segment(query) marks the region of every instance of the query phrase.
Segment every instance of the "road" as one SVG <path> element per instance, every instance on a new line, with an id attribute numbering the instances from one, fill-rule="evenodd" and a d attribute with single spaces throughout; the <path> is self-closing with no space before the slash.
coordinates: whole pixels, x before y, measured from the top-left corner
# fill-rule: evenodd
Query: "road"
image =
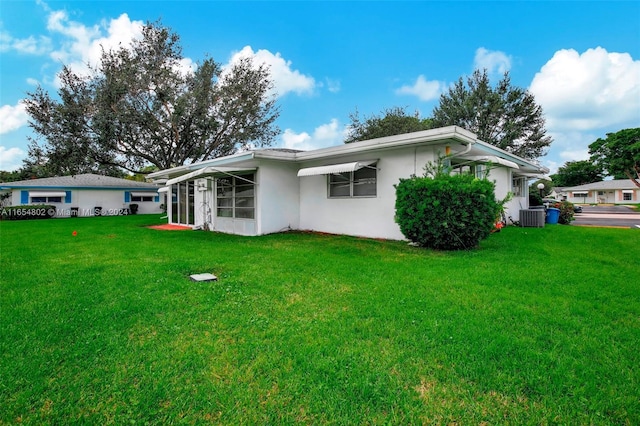
<path id="1" fill-rule="evenodd" d="M 582 206 L 584 212 L 575 214 L 575 219 L 571 225 L 584 226 L 621 227 L 636 228 L 640 229 L 640 213 L 636 212 L 632 209 L 624 206 L 611 205 L 607 206 Z"/>

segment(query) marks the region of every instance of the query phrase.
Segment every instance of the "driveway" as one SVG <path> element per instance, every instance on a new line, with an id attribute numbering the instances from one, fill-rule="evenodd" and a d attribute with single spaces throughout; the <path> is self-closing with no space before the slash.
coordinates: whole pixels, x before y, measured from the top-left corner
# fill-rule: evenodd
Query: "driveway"
<path id="1" fill-rule="evenodd" d="M 571 225 L 583 226 L 622 227 L 640 228 L 640 213 L 635 212 L 633 209 L 623 206 L 615 205 L 609 205 L 607 206 L 582 206 L 584 212 L 575 214 L 575 219 Z"/>

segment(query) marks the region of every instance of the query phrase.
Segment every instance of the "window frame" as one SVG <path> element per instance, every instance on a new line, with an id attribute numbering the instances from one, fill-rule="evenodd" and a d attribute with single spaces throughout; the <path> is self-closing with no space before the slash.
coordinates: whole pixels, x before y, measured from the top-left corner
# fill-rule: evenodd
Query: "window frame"
<path id="1" fill-rule="evenodd" d="M 511 191 L 514 197 L 525 197 L 525 193 L 526 181 L 525 177 L 519 176 L 514 176 L 516 177 L 512 177 L 512 180 Z M 516 192 L 516 188 L 518 189 Z"/>
<path id="2" fill-rule="evenodd" d="M 217 178 L 215 182 L 216 218 L 225 219 L 256 220 L 256 195 L 255 172 L 246 174 L 229 176 L 222 178 Z M 227 213 L 221 216 L 221 212 Z"/>
<path id="3" fill-rule="evenodd" d="M 154 196 L 152 195 L 147 196 L 135 195 L 131 195 L 131 202 L 153 202 L 154 200 Z"/>
<path id="4" fill-rule="evenodd" d="M 33 203 L 62 203 L 63 201 L 63 197 L 59 196 L 31 196 L 30 198 L 30 202 Z"/>
<path id="5" fill-rule="evenodd" d="M 378 171 L 377 166 L 377 162 L 354 171 L 339 173 L 327 174 L 327 198 L 332 199 L 369 198 L 377 198 Z M 362 184 L 367 185 L 373 185 L 373 193 L 357 194 L 358 185 Z M 334 195 L 333 188 L 346 187 L 348 186 L 348 194 Z M 342 177 L 344 181 L 337 181 L 338 176 Z M 367 173 L 370 173 L 373 172 L 373 176 L 367 176 Z"/>

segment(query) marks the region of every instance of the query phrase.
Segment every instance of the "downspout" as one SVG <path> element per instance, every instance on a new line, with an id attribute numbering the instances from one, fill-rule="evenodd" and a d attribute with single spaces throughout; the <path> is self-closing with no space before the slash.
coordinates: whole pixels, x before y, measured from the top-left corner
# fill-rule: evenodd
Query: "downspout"
<path id="1" fill-rule="evenodd" d="M 451 158 L 453 158 L 461 156 L 466 154 L 470 152 L 472 145 L 475 142 L 471 142 L 467 143 L 465 150 L 464 150 L 460 152 L 454 154 L 456 155 L 451 155 L 450 159 Z M 446 152 L 450 150 L 450 147 L 448 146 L 445 147 Z"/>

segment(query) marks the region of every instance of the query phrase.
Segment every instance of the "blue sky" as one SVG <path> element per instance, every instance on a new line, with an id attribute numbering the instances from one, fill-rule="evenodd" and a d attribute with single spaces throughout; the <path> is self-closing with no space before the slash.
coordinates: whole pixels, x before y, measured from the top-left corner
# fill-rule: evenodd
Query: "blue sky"
<path id="1" fill-rule="evenodd" d="M 56 74 L 65 63 L 81 70 L 84 63 L 95 61 L 101 45 L 109 47 L 137 36 L 142 23 L 159 19 L 181 36 L 184 56 L 195 62 L 208 56 L 226 65 L 242 54 L 270 64 L 280 107 L 278 146 L 301 149 L 313 149 L 342 143 L 351 112 L 357 109 L 366 116 L 397 105 L 429 117 L 442 92 L 460 77 L 471 75 L 475 68 L 487 68 L 496 83 L 504 70 L 509 70 L 513 84 L 530 90 L 545 111 L 548 133 L 555 139 L 547 155 L 539 160 L 553 171 L 567 161 L 586 159 L 588 144 L 607 133 L 630 127 L 640 127 L 640 1 L 541 2 L 537 1 L 355 2 L 327 1 L 252 2 L 240 1 L 52 1 L 2 0 L 0 7 L 0 170 L 11 170 L 19 167 L 27 151 L 27 137 L 30 133 L 21 100 L 39 84 L 53 94 L 56 89 Z"/>

